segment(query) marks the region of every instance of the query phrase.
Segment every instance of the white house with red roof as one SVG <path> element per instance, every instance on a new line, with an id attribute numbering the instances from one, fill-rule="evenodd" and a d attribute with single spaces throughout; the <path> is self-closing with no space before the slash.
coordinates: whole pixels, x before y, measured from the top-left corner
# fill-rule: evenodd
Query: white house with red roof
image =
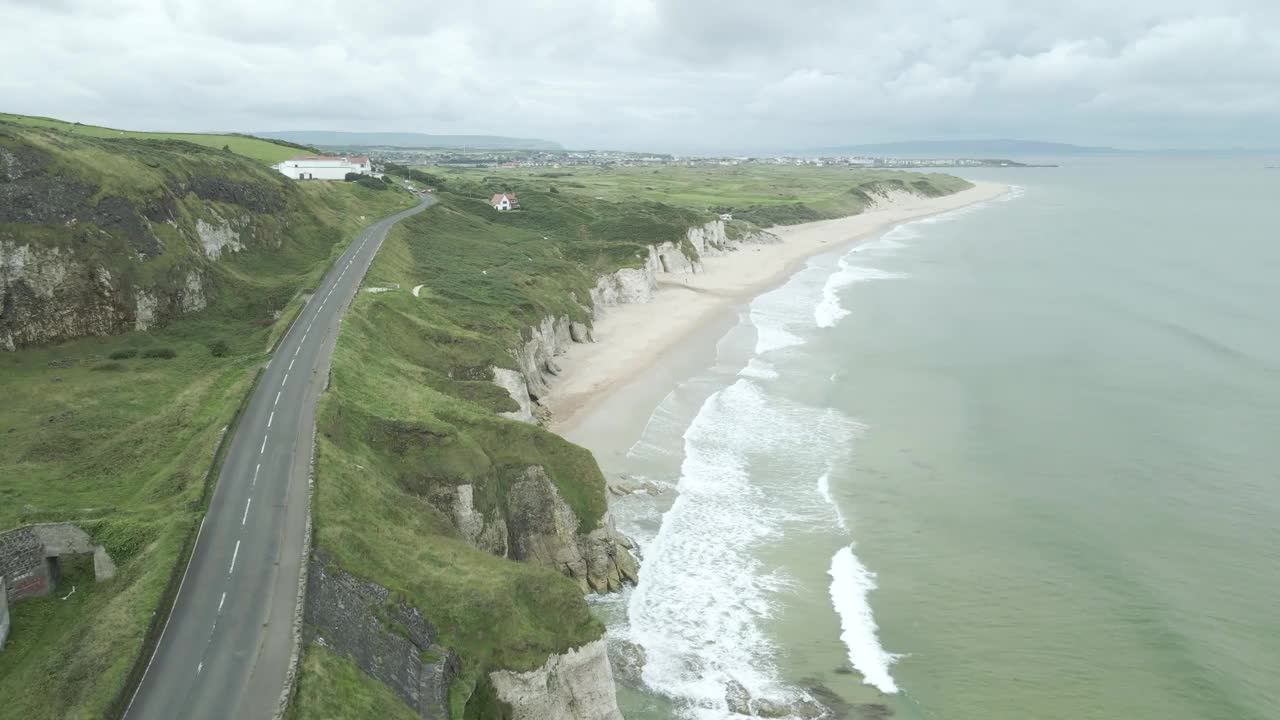
<path id="1" fill-rule="evenodd" d="M 519 204 L 514 193 L 500 193 L 492 196 L 490 204 L 495 210 L 502 211 L 507 211 L 515 209 L 519 209 Z"/>
<path id="2" fill-rule="evenodd" d="M 281 162 L 273 167 L 288 177 L 297 180 L 344 180 L 348 173 L 363 174 L 372 174 L 372 166 L 368 157 L 358 156 L 297 156 Z"/>

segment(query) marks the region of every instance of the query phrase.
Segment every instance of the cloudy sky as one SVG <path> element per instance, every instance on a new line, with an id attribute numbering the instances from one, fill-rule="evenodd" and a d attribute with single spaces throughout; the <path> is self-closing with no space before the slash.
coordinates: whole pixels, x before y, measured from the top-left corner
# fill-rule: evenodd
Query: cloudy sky
<path id="1" fill-rule="evenodd" d="M 517 2 L 409 0 L 0 0 L 0 109 L 134 129 L 265 131 L 291 129 L 370 130 L 502 134 L 553 139 L 570 146 L 687 151 L 779 150 L 878 141 L 1005 137 L 1133 147 L 1280 147 L 1280 0 L 735 0 L 524 0 Z"/>

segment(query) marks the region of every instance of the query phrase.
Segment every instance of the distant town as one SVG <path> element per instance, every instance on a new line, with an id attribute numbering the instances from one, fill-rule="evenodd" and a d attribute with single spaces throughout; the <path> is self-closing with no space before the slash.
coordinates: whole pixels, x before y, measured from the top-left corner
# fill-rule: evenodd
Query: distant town
<path id="1" fill-rule="evenodd" d="M 1025 167 L 1056 167 L 1052 165 L 1029 164 L 1000 158 L 919 158 L 848 156 L 814 157 L 810 156 L 726 157 L 692 156 L 614 151 L 502 150 L 484 150 L 378 147 L 326 147 L 330 150 L 369 156 L 376 162 L 418 166 L 558 168 L 581 166 L 612 167 L 683 166 L 730 166 L 756 164 L 810 166 L 839 166 L 881 168 Z"/>

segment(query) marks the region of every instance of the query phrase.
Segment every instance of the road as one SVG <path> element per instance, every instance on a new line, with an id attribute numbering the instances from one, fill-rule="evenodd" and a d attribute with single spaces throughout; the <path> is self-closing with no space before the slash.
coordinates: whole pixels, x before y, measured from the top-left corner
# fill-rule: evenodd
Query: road
<path id="1" fill-rule="evenodd" d="M 154 655 L 125 715 L 128 720 L 222 719 L 269 720 L 275 712 L 289 666 L 293 640 L 293 622 L 304 543 L 308 485 L 316 402 L 325 382 L 341 316 L 358 289 L 362 278 L 391 225 L 430 206 L 435 200 L 428 196 L 418 206 L 378 221 L 360 231 L 308 301 L 275 352 L 246 406 L 229 448 L 172 611 Z"/>

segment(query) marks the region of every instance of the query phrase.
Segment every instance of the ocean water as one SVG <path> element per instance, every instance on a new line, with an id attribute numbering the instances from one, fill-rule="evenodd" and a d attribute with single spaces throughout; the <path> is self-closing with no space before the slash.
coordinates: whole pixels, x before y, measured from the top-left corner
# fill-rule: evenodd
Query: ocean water
<path id="1" fill-rule="evenodd" d="M 806 700 L 819 700 L 847 719 L 1275 720 L 1280 717 L 1280 201 L 1280 174 L 1258 160 L 1116 160 L 1075 162 L 1063 168 L 972 173 L 1016 186 L 1006 198 L 898 227 L 859 246 L 817 257 L 785 284 L 745 305 L 709 363 L 670 390 L 624 456 L 605 462 L 605 470 L 651 481 L 662 492 L 631 495 L 613 504 L 619 526 L 638 540 L 643 556 L 639 587 L 596 604 L 620 658 L 620 697 L 628 720 L 733 718 L 728 696 L 737 693 L 801 711 Z"/>

